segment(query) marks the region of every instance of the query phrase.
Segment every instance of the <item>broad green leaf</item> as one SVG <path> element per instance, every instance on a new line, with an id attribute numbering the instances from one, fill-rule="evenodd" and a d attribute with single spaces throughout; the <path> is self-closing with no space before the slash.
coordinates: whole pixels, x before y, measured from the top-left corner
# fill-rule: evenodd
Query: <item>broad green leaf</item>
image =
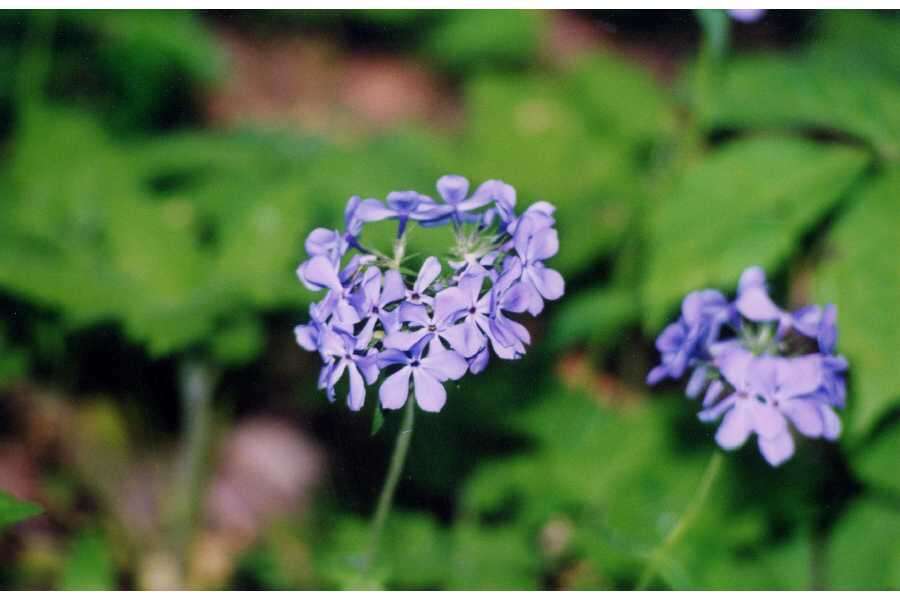
<path id="1" fill-rule="evenodd" d="M 900 225 L 900 209 L 897 204 L 900 193 L 900 170 L 895 169 L 878 177 L 854 195 L 852 206 L 840 219 L 827 240 L 825 258 L 816 274 L 815 296 L 818 302 L 832 302 L 837 306 L 840 336 L 838 348 L 850 361 L 852 393 L 848 402 L 849 421 L 848 432 L 855 437 L 865 434 L 887 412 L 900 404 L 900 371 L 896 367 L 897 350 L 900 346 L 900 314 L 893 307 L 900 306 L 900 279 L 896 254 L 898 229 Z"/>
<path id="2" fill-rule="evenodd" d="M 900 588 L 900 518 L 900 511 L 896 505 L 883 504 L 871 499 L 863 498 L 855 503 L 840 519 L 832 532 L 827 552 L 828 560 L 825 571 L 829 588 L 841 590 L 880 590 Z"/>
<path id="3" fill-rule="evenodd" d="M 42 513 L 42 508 L 36 504 L 18 499 L 0 490 L 0 531 L 11 525 Z"/>
<path id="4" fill-rule="evenodd" d="M 866 155 L 853 149 L 785 138 L 760 138 L 736 141 L 712 154 L 686 172 L 667 196 L 659 199 L 647 231 L 648 254 L 642 290 L 645 326 L 648 332 L 658 332 L 670 312 L 688 292 L 699 288 L 714 287 L 725 290 L 733 289 L 743 269 L 758 264 L 770 271 L 777 270 L 796 249 L 801 238 L 824 217 L 861 173 L 867 163 Z"/>
<path id="5" fill-rule="evenodd" d="M 558 391 L 515 419 L 513 426 L 535 436 L 536 450 L 483 464 L 466 487 L 462 507 L 470 522 L 498 521 L 492 526 L 518 529 L 521 545 L 532 545 L 536 554 L 547 560 L 555 553 L 572 553 L 590 560 L 600 580 L 610 582 L 634 576 L 690 504 L 714 446 L 710 438 L 706 452 L 675 457 L 672 453 L 672 432 L 666 430 L 665 407 L 642 406 L 620 413 L 601 406 L 597 400 L 584 394 Z M 682 580 L 683 587 L 690 587 L 700 548 L 714 541 L 745 535 L 741 526 L 725 532 L 716 531 L 717 539 L 705 532 L 716 529 L 726 490 L 721 479 L 713 484 L 705 510 L 700 512 L 689 535 L 665 557 L 672 570 L 689 573 Z M 536 545 L 540 532 L 559 519 L 571 521 L 569 537 L 563 548 L 551 552 Z"/>
<path id="6" fill-rule="evenodd" d="M 727 65 L 723 72 L 723 77 L 706 106 L 710 107 L 705 119 L 706 125 L 719 127 L 782 128 L 813 128 L 841 132 L 861 138 L 871 144 L 884 157 L 895 161 L 900 159 L 900 111 L 895 110 L 900 103 L 900 83 L 895 75 L 875 72 L 868 68 L 859 66 L 848 49 L 838 53 L 818 54 L 813 51 L 794 59 L 777 54 L 742 57 Z"/>
<path id="7" fill-rule="evenodd" d="M 112 556 L 112 550 L 102 533 L 96 530 L 84 530 L 77 533 L 71 543 L 63 567 L 60 584 L 60 589 L 70 591 L 99 591 L 116 589 L 115 572 Z"/>
<path id="8" fill-rule="evenodd" d="M 861 447 L 855 449 L 851 457 L 852 463 L 856 473 L 864 482 L 900 493 L 900 474 L 897 469 L 897 463 L 900 456 L 900 427 L 895 423 L 885 431 L 876 434 L 875 438 L 869 441 Z"/>
<path id="9" fill-rule="evenodd" d="M 611 249 L 619 242 L 632 216 L 635 204 L 643 199 L 643 189 L 634 183 L 638 169 L 636 141 L 620 139 L 618 131 L 634 131 L 642 118 L 653 119 L 637 111 L 630 113 L 625 102 L 604 113 L 600 104 L 590 114 L 582 104 L 589 97 L 603 98 L 599 88 L 607 71 L 599 69 L 573 73 L 571 80 L 545 77 L 485 77 L 470 85 L 465 96 L 472 114 L 460 154 L 468 166 L 465 171 L 476 183 L 493 178 L 505 180 L 517 189 L 517 206 L 522 209 L 541 199 L 557 205 L 556 215 L 561 241 L 559 254 L 549 263 L 567 275 L 585 268 L 592 260 Z M 604 84 L 615 87 L 616 70 Z M 586 96 L 579 102 L 579 92 Z"/>
<path id="10" fill-rule="evenodd" d="M 433 589 L 445 586 L 449 574 L 448 565 L 446 532 L 440 528 L 434 519 L 426 513 L 415 513 L 394 509 L 387 520 L 375 561 L 370 567 L 367 573 L 363 574 L 361 567 L 371 539 L 370 523 L 355 517 L 345 516 L 338 521 L 326 538 L 316 543 L 323 548 L 315 557 L 319 564 L 319 571 L 329 585 L 345 589 Z"/>
<path id="11" fill-rule="evenodd" d="M 534 59 L 538 50 L 541 21 L 544 15 L 537 11 L 474 10 L 448 11 L 442 20 L 429 34 L 424 46 L 425 53 L 440 66 L 453 71 L 468 72 L 484 69 L 526 65 Z"/>

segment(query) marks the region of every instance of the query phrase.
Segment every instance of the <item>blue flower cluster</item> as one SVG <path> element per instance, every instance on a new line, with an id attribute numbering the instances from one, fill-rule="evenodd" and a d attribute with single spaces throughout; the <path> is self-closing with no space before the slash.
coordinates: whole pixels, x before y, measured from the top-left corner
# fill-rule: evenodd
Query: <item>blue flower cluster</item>
<path id="1" fill-rule="evenodd" d="M 653 385 L 666 378 L 678 379 L 691 370 L 686 393 L 691 398 L 703 397 L 699 418 L 706 422 L 722 419 L 716 435 L 717 444 L 728 450 L 741 447 L 752 433 L 756 434 L 760 452 L 771 465 L 778 466 L 794 454 L 794 442 L 789 425 L 806 437 L 836 440 L 842 429 L 834 408 L 844 408 L 846 359 L 835 353 L 837 338 L 836 307 L 812 305 L 793 312 L 782 311 L 769 297 L 763 270 L 759 266 L 745 269 L 740 279 L 737 298 L 731 303 L 718 290 L 693 291 L 683 300 L 680 318 L 665 328 L 655 343 L 663 360 L 648 374 L 647 383 Z"/>
<path id="2" fill-rule="evenodd" d="M 438 179 L 437 188 L 441 202 L 413 191 L 391 192 L 385 200 L 351 198 L 346 208 L 344 232 L 319 228 L 310 233 L 304 245 L 309 257 L 296 271 L 303 285 L 314 291 L 326 291 L 324 298 L 310 306 L 310 321 L 295 328 L 297 343 L 306 350 L 319 352 L 324 363 L 317 384 L 333 402 L 336 387 L 346 373 L 349 383 L 347 402 L 351 410 L 359 410 L 365 402 L 366 386 L 375 384 L 381 374 L 391 370 L 378 390 L 382 408 L 397 409 L 406 403 L 411 386 L 420 409 L 439 412 L 447 400 L 443 382 L 486 369 L 491 351 L 502 359 L 519 359 L 531 341 L 527 329 L 509 316 L 518 313 L 540 314 L 546 300 L 558 300 L 564 293 L 563 277 L 543 263 L 558 252 L 559 242 L 551 203 L 538 202 L 517 215 L 515 188 L 497 179 L 485 182 L 469 195 L 469 182 L 462 176 L 448 175 Z M 407 231 L 411 223 L 426 228 L 442 226 L 453 227 L 456 241 L 444 265 L 436 256 L 427 256 L 416 273 L 408 270 L 405 256 Z M 364 224 L 387 220 L 398 222 L 391 256 L 366 247 L 362 238 Z"/>

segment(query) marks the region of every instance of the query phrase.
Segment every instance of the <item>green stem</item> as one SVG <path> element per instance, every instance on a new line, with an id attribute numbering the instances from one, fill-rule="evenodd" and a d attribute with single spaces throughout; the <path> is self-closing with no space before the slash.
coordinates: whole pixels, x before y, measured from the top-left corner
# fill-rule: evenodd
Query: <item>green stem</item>
<path id="1" fill-rule="evenodd" d="M 660 563 L 688 530 L 702 508 L 719 473 L 723 462 L 723 454 L 715 450 L 707 466 L 694 496 L 679 520 L 669 532 L 664 540 L 655 550 L 648 561 L 638 581 L 636 590 L 641 591 L 646 590 L 655 575 Z"/>
<path id="2" fill-rule="evenodd" d="M 202 480 L 204 473 L 203 465 L 206 457 L 211 419 L 211 408 L 215 378 L 209 366 L 201 362 L 188 361 L 182 364 L 179 371 L 179 383 L 184 435 L 184 439 L 179 458 L 173 521 L 174 530 L 173 535 L 176 556 L 182 572 L 182 577 L 186 577 L 190 542 L 194 530 Z"/>
<path id="3" fill-rule="evenodd" d="M 380 539 L 386 519 L 390 511 L 396 488 L 400 478 L 408 451 L 413 431 L 415 408 L 416 401 L 411 393 L 406 404 L 403 420 L 396 441 L 388 471 L 387 477 L 381 492 L 372 522 L 370 543 L 362 565 L 362 573 L 366 574 L 373 564 L 377 554 Z"/>

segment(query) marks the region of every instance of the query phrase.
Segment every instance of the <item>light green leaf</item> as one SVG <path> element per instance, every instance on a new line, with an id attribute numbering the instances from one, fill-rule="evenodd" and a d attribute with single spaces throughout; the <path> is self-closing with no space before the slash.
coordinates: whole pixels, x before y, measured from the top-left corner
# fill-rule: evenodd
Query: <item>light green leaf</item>
<path id="1" fill-rule="evenodd" d="M 20 500 L 0 490 L 0 531 L 11 525 L 40 514 L 44 510 L 39 506 L 30 502 Z"/>
<path id="2" fill-rule="evenodd" d="M 448 11 L 442 20 L 429 35 L 424 47 L 426 53 L 442 67 L 452 70 L 469 72 L 492 67 L 522 66 L 532 61 L 537 54 L 541 21 L 544 16 L 538 11 L 474 10 Z"/>
<path id="3" fill-rule="evenodd" d="M 885 431 L 878 433 L 875 438 L 853 452 L 851 460 L 857 474 L 867 483 L 900 493 L 900 473 L 897 468 L 897 462 L 900 455 L 900 426 L 895 424 Z"/>
<path id="4" fill-rule="evenodd" d="M 705 287 L 715 287 L 725 290 L 734 288 L 742 270 L 751 265 L 760 265 L 769 270 L 777 270 L 796 248 L 800 238 L 825 216 L 860 174 L 868 162 L 865 154 L 850 148 L 820 145 L 796 139 L 763 138 L 737 141 L 714 153 L 686 172 L 669 195 L 661 199 L 651 217 L 646 238 L 650 244 L 642 291 L 645 328 L 653 334 L 660 329 L 669 313 L 689 291 Z"/>
<path id="5" fill-rule="evenodd" d="M 892 160 L 900 160 L 900 111 L 895 110 L 900 103 L 900 85 L 895 77 L 861 68 L 844 52 L 838 61 L 831 55 L 818 55 L 811 51 L 808 56 L 790 59 L 780 54 L 762 55 L 736 59 L 723 70 L 723 78 L 708 102 L 709 113 L 703 118 L 707 126 L 765 128 L 812 128 L 843 132 L 863 139 L 876 148 L 881 155 Z"/>
<path id="6" fill-rule="evenodd" d="M 116 589 L 115 572 L 112 556 L 111 549 L 101 532 L 94 530 L 85 530 L 77 533 L 71 543 L 63 568 L 60 585 L 61 590 L 74 591 L 99 591 Z"/>
<path id="7" fill-rule="evenodd" d="M 848 357 L 852 376 L 852 394 L 847 406 L 850 417 L 848 432 L 854 437 L 867 433 L 884 414 L 900 403 L 900 370 L 896 366 L 897 350 L 900 346 L 900 314 L 896 309 L 900 304 L 900 280 L 896 253 L 900 216 L 898 201 L 900 194 L 900 170 L 896 169 L 880 176 L 855 195 L 852 206 L 836 225 L 827 241 L 825 259 L 815 276 L 815 293 L 817 301 L 835 303 L 838 309 L 839 337 L 838 349 Z"/>
<path id="8" fill-rule="evenodd" d="M 900 511 L 896 506 L 884 505 L 871 499 L 863 499 L 856 502 L 837 524 L 832 533 L 828 550 L 828 561 L 826 571 L 829 588 L 841 590 L 879 590 L 900 588 Z"/>

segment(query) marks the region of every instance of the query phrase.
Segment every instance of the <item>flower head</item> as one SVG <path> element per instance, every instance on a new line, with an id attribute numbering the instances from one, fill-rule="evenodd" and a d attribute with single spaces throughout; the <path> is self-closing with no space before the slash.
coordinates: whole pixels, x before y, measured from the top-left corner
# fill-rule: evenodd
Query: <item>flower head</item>
<path id="1" fill-rule="evenodd" d="M 557 300 L 564 292 L 563 276 L 543 264 L 557 253 L 559 245 L 551 203 L 537 202 L 520 215 L 515 213 L 516 195 L 512 186 L 496 180 L 483 183 L 469 196 L 469 181 L 458 175 L 447 175 L 437 181 L 440 204 L 415 191 L 391 192 L 385 202 L 353 196 L 346 205 L 344 231 L 316 228 L 305 241 L 308 258 L 296 271 L 301 281 L 309 290 L 325 292 L 324 299 L 310 306 L 310 321 L 295 328 L 296 343 L 306 350 L 319 352 L 324 364 L 317 383 L 333 401 L 344 379 L 348 384 L 347 405 L 357 411 L 365 404 L 365 388 L 384 376 L 378 395 L 382 408 L 395 409 L 404 406 L 412 389 L 420 409 L 437 413 L 446 402 L 444 382 L 461 378 L 466 372 L 478 373 L 486 368 L 491 353 L 508 361 L 522 357 L 531 341 L 529 331 L 512 317 L 520 312 L 540 313 L 546 300 Z M 457 241 L 445 259 L 429 255 L 415 268 L 407 264 L 405 231 L 410 222 L 427 228 L 451 224 Z M 399 221 L 392 256 L 365 248 L 363 239 L 365 224 L 388 219 Z"/>
<path id="2" fill-rule="evenodd" d="M 699 418 L 706 422 L 721 421 L 716 434 L 716 442 L 727 451 L 740 447 L 754 434 L 763 458 L 776 467 L 793 456 L 795 448 L 792 430 L 808 438 L 837 439 L 842 428 L 834 408 L 844 406 L 845 392 L 843 374 L 847 368 L 846 359 L 834 353 L 837 339 L 836 310 L 833 305 L 805 307 L 791 313 L 780 308 L 769 297 L 763 269 L 751 266 L 741 276 L 736 300 L 731 304 L 718 291 L 706 290 L 689 294 L 684 300 L 680 318 L 664 330 L 656 342 L 663 361 L 648 374 L 648 383 L 654 384 L 666 377 L 678 378 L 693 368 L 686 393 L 695 398 L 705 391 Z"/>

